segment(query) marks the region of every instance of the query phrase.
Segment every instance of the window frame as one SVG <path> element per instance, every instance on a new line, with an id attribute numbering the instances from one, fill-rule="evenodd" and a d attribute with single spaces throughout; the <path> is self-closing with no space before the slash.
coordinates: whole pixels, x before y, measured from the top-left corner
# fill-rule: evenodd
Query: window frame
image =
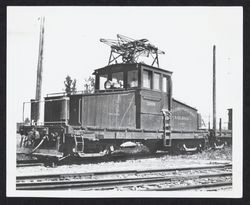
<path id="1" fill-rule="evenodd" d="M 109 80 L 109 75 L 107 74 L 102 74 L 100 75 L 99 76 L 99 86 L 98 90 L 102 90 L 100 91 L 105 90 L 106 90 L 104 85 L 107 80 Z M 106 80 L 103 84 L 103 89 L 101 89 L 102 81 L 101 82 L 101 77 L 104 77 L 102 76 L 106 76 Z"/>
<path id="2" fill-rule="evenodd" d="M 132 69 L 134 70 L 129 70 L 125 73 L 127 73 L 126 77 L 127 75 L 126 83 L 127 81 L 126 85 L 126 88 L 129 89 L 138 88 L 139 86 L 139 71 L 136 69 Z M 136 77 L 137 85 L 138 86 L 130 87 L 129 83 L 133 82 L 131 81 L 129 81 L 129 72 L 136 72 Z"/>
<path id="3" fill-rule="evenodd" d="M 169 93 L 169 77 L 168 76 L 163 74 L 162 77 L 162 92 L 165 93 Z M 165 89 L 166 89 L 164 92 L 164 85 L 163 81 L 164 83 L 164 78 L 166 78 L 166 84 L 165 87 L 166 85 Z"/>
<path id="4" fill-rule="evenodd" d="M 142 69 L 142 77 L 141 75 L 142 88 L 143 88 L 147 89 L 152 90 L 153 86 L 153 71 L 148 69 Z M 144 71 L 148 72 L 150 77 L 152 78 L 150 78 L 149 87 L 145 87 L 144 82 Z"/>
<path id="5" fill-rule="evenodd" d="M 111 80 L 112 82 L 114 78 L 113 77 L 114 74 L 121 73 L 122 75 L 123 86 L 119 89 L 124 89 L 125 87 L 125 83 L 124 85 L 125 81 L 125 79 L 124 81 L 125 76 L 123 71 L 120 71 L 116 72 L 112 72 L 111 75 Z M 118 81 L 117 80 L 117 82 L 118 82 Z"/>
<path id="6" fill-rule="evenodd" d="M 158 72 L 153 72 L 153 83 L 152 81 L 153 86 L 153 90 L 160 91 L 162 90 L 161 87 L 162 74 Z M 159 77 L 159 83 L 158 81 L 159 85 L 158 83 L 158 89 L 155 88 L 155 75 L 158 75 Z"/>

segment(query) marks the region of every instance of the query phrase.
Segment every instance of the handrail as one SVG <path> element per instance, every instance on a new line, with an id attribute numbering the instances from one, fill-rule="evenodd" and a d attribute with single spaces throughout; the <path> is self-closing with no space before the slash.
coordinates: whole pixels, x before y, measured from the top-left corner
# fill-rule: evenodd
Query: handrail
<path id="1" fill-rule="evenodd" d="M 82 102 L 81 104 L 82 100 L 80 97 L 79 101 L 78 114 L 78 122 L 81 126 L 82 121 L 81 123 L 81 108 Z"/>
<path id="2" fill-rule="evenodd" d="M 140 87 L 135 87 L 131 88 L 118 88 L 110 89 L 102 90 L 96 89 L 94 93 L 85 93 L 85 91 L 83 90 L 73 92 L 69 94 L 69 95 L 76 94 L 84 94 L 89 95 L 87 94 L 103 93 L 107 93 L 119 91 L 130 91 L 138 89 Z M 68 96 L 68 94 L 67 92 L 59 92 L 55 93 L 50 93 L 46 94 L 46 97 L 50 97 L 58 95 L 63 96 Z"/>
<path id="3" fill-rule="evenodd" d="M 47 97 L 54 95 L 60 95 L 60 94 L 64 96 L 68 95 L 67 94 L 66 92 L 59 92 L 57 93 L 51 93 L 47 94 Z"/>

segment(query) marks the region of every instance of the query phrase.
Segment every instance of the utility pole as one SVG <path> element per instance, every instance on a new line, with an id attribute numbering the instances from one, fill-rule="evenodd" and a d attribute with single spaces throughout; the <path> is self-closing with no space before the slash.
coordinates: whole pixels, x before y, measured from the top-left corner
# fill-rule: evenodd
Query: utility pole
<path id="1" fill-rule="evenodd" d="M 40 104 L 41 98 L 42 81 L 43 63 L 43 54 L 44 36 L 44 27 L 45 17 L 41 17 L 39 18 L 40 22 L 40 27 L 39 46 L 38 59 L 37 70 L 37 74 L 36 87 L 36 91 L 35 100 L 31 100 L 31 118 L 36 124 L 40 119 L 40 112 L 41 102 Z"/>
<path id="2" fill-rule="evenodd" d="M 233 112 L 231 107 L 229 110 L 228 108 L 228 130 L 232 130 L 232 114 L 233 116 L 232 112 Z"/>
<path id="3" fill-rule="evenodd" d="M 219 129 L 220 137 L 222 134 L 222 120 L 223 119 L 219 118 Z"/>
<path id="4" fill-rule="evenodd" d="M 211 127 L 210 126 L 210 116 L 209 114 L 208 121 L 208 129 L 209 131 Z"/>
<path id="5" fill-rule="evenodd" d="M 213 129 L 216 137 L 216 47 L 214 44 L 213 49 Z"/>

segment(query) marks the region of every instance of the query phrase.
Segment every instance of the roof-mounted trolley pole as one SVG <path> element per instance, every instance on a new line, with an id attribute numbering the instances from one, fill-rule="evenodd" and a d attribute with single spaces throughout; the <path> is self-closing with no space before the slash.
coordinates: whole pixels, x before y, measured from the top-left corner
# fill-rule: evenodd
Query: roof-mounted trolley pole
<path id="1" fill-rule="evenodd" d="M 117 36 L 117 40 L 107 39 L 100 39 L 100 41 L 110 46 L 111 50 L 108 65 L 112 64 L 113 62 L 118 63 L 119 58 L 120 59 L 122 64 L 123 63 L 138 63 L 139 57 L 141 56 L 152 57 L 153 60 L 151 66 L 154 66 L 155 62 L 157 65 L 157 67 L 159 67 L 159 63 L 158 54 L 165 54 L 165 52 L 160 50 L 155 46 L 149 43 L 147 39 L 134 40 L 134 39 L 118 34 Z"/>
<path id="2" fill-rule="evenodd" d="M 37 72 L 36 89 L 36 93 L 35 100 L 31 100 L 31 121 L 35 121 L 34 122 L 36 125 L 38 121 L 39 123 L 40 117 L 40 110 L 41 104 L 40 106 L 41 97 L 42 81 L 43 63 L 43 54 L 44 36 L 44 27 L 45 17 L 41 17 L 39 18 L 40 22 L 40 29 L 39 48 L 38 57 Z"/>
<path id="3" fill-rule="evenodd" d="M 213 130 L 216 138 L 216 47 L 214 44 L 213 49 Z"/>

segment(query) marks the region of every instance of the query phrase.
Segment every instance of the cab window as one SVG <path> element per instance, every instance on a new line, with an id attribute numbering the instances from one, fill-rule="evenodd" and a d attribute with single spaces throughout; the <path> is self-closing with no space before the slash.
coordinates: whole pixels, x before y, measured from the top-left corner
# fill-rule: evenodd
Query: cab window
<path id="1" fill-rule="evenodd" d="M 167 92 L 168 88 L 168 86 L 167 83 L 168 85 L 167 81 L 167 77 L 165 76 L 163 76 L 162 83 L 162 90 L 163 92 Z"/>
<path id="2" fill-rule="evenodd" d="M 152 88 L 151 84 L 152 86 L 152 72 L 147 70 L 143 70 L 143 86 L 144 88 L 148 88 L 151 89 Z"/>
<path id="3" fill-rule="evenodd" d="M 126 87 L 131 88 L 138 87 L 138 71 L 136 70 L 131 70 L 133 71 L 128 71 L 128 78 L 127 80 L 128 86 Z"/>
<path id="4" fill-rule="evenodd" d="M 100 75 L 99 80 L 100 85 L 99 88 L 101 90 L 105 90 L 105 89 L 104 85 L 108 78 L 108 75 Z"/>
<path id="5" fill-rule="evenodd" d="M 112 84 L 114 88 L 123 88 L 124 86 L 123 76 L 123 72 L 116 72 L 118 73 L 113 73 L 112 76 Z"/>
<path id="6" fill-rule="evenodd" d="M 158 73 L 154 73 L 154 84 L 153 88 L 156 90 L 160 90 L 160 74 Z"/>

